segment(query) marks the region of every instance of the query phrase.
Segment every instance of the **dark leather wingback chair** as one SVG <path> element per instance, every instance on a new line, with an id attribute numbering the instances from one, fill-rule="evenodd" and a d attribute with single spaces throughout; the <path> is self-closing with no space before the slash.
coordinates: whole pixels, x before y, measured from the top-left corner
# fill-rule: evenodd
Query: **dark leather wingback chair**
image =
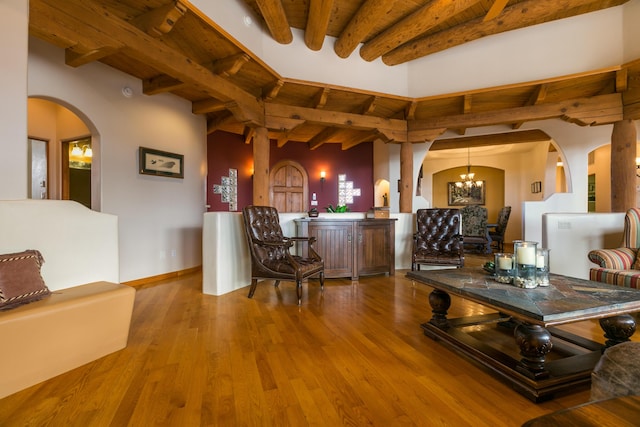
<path id="1" fill-rule="evenodd" d="M 464 245 L 466 247 L 472 247 L 482 253 L 491 253 L 492 251 L 490 245 L 491 242 L 487 226 L 488 211 L 486 207 L 475 205 L 469 205 L 461 209 L 462 221 L 462 230 Z"/>
<path id="2" fill-rule="evenodd" d="M 499 212 L 497 221 L 495 227 L 489 229 L 489 235 L 491 239 L 491 244 L 495 244 L 496 249 L 500 252 L 504 252 L 504 237 L 511 211 L 511 206 L 504 206 Z"/>
<path id="3" fill-rule="evenodd" d="M 463 267 L 464 262 L 463 239 L 461 233 L 461 214 L 458 209 L 436 208 L 429 209 L 419 209 L 416 213 L 417 227 L 413 237 L 412 264 L 412 270 L 420 270 L 420 264 Z"/>
<path id="4" fill-rule="evenodd" d="M 298 305 L 301 305 L 302 281 L 312 276 L 318 276 L 322 291 L 324 286 L 324 261 L 312 247 L 316 237 L 284 237 L 280 226 L 278 213 L 275 208 L 267 206 L 248 206 L 243 209 L 243 219 L 251 257 L 251 285 L 248 297 L 252 298 L 257 285 L 258 279 L 274 279 L 277 287 L 281 280 L 295 281 L 298 301 Z M 298 241 L 308 243 L 306 250 L 307 256 L 291 255 L 290 248 Z"/>

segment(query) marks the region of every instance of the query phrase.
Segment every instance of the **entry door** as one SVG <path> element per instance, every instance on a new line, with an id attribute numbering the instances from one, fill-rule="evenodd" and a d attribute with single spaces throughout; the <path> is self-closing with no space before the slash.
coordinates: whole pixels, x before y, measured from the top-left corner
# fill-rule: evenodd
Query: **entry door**
<path id="1" fill-rule="evenodd" d="M 29 165 L 29 193 L 28 197 L 31 199 L 48 199 L 48 166 L 47 145 L 47 141 L 35 139 L 28 139 Z"/>
<path id="2" fill-rule="evenodd" d="M 308 204 L 308 176 L 305 170 L 299 163 L 289 160 L 278 162 L 273 168 L 270 173 L 270 204 L 276 208 L 279 212 L 306 212 Z"/>

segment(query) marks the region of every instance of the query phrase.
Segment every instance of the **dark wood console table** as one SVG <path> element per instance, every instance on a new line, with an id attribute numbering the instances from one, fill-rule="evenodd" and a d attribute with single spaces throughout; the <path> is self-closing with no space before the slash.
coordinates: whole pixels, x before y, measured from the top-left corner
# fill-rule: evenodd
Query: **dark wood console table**
<path id="1" fill-rule="evenodd" d="M 356 281 L 360 275 L 380 274 L 385 273 L 391 275 L 395 274 L 395 219 L 343 219 L 337 218 L 306 218 L 294 220 L 296 224 L 296 235 L 306 237 L 313 236 L 317 238 L 314 248 L 325 261 L 325 278 L 348 277 Z"/>
<path id="2" fill-rule="evenodd" d="M 434 287 L 428 299 L 433 312 L 431 319 L 421 325 L 425 335 L 443 342 L 476 361 L 507 382 L 517 391 L 536 402 L 552 398 L 555 393 L 574 390 L 590 384 L 592 371 L 604 348 L 602 344 L 572 334 L 555 326 L 591 319 L 599 319 L 606 338 L 606 347 L 629 340 L 635 331 L 635 319 L 627 313 L 640 312 L 640 290 L 607 285 L 602 283 L 551 274 L 551 286 L 525 289 L 497 282 L 480 268 L 456 269 L 407 272 L 407 278 Z M 447 318 L 452 294 L 492 308 L 498 313 L 452 319 Z M 501 339 L 502 345 L 491 345 Z"/>

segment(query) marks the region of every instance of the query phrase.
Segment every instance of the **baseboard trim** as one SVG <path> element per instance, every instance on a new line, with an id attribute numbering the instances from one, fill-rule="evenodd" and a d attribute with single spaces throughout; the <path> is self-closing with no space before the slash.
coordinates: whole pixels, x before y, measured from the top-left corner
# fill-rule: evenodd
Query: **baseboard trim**
<path id="1" fill-rule="evenodd" d="M 140 288 L 148 286 L 160 281 L 168 279 L 174 279 L 182 276 L 199 272 L 202 270 L 202 265 L 194 267 L 188 269 L 176 271 L 148 277 L 125 282 L 122 282 L 122 284 L 136 288 Z"/>

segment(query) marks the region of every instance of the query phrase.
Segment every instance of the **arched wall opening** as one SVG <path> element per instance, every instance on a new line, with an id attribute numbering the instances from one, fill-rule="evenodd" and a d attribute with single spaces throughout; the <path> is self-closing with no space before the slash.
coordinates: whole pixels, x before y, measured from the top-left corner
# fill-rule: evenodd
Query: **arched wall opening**
<path id="1" fill-rule="evenodd" d="M 28 102 L 28 138 L 46 142 L 47 178 L 46 198 L 61 200 L 75 200 L 86 205 L 95 211 L 101 209 L 100 177 L 100 141 L 94 125 L 82 112 L 78 111 L 75 107 L 57 99 L 41 97 L 29 97 Z"/>

